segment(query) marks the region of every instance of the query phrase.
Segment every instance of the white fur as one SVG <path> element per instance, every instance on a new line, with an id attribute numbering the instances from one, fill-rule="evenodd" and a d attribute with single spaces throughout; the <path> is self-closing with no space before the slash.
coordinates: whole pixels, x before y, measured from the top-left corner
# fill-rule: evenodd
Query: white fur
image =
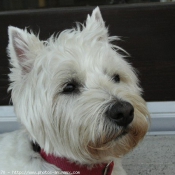
<path id="1" fill-rule="evenodd" d="M 98 6 L 93 12 L 91 16 L 88 15 L 85 25 L 78 23 L 76 28 L 61 32 L 59 36 L 52 36 L 46 41 L 40 41 L 38 36 L 35 36 L 32 32 L 28 33 L 26 29 L 22 30 L 15 27 L 9 27 L 9 39 L 8 52 L 12 66 L 10 75 L 9 75 L 11 83 L 9 88 L 12 92 L 12 99 L 16 114 L 23 125 L 25 129 L 0 136 L 0 169 L 8 171 L 17 170 L 35 171 L 54 170 L 58 169 L 44 161 L 39 154 L 34 152 L 31 147 L 31 140 L 35 141 L 48 153 L 67 158 L 80 164 L 92 165 L 99 163 L 106 163 L 112 160 L 116 161 L 113 175 L 124 175 L 126 174 L 122 167 L 120 158 L 129 151 L 133 149 L 146 133 L 148 126 L 147 118 L 149 115 L 144 101 L 141 97 L 141 88 L 139 87 L 138 80 L 131 65 L 125 61 L 123 56 L 116 51 L 121 50 L 118 46 L 114 46 L 111 42 L 119 38 L 108 36 L 108 31 L 101 16 Z M 130 126 L 130 133 L 116 140 L 116 135 L 121 133 L 122 128 L 106 120 L 105 113 L 111 102 L 117 99 L 126 101 L 132 104 L 134 108 L 134 119 Z M 67 83 L 72 82 L 72 80 L 78 82 L 79 93 L 66 95 L 62 92 Z M 112 79 L 115 74 L 120 75 L 121 82 L 115 83 Z M 112 138 L 106 143 L 101 143 L 102 138 L 107 139 L 109 135 Z M 94 148 L 97 153 L 92 153 Z M 99 149 L 96 145 L 100 145 Z"/>

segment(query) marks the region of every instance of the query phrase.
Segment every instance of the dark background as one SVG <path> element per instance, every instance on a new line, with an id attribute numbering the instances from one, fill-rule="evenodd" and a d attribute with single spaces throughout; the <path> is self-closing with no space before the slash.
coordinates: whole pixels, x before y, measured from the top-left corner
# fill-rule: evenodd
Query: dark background
<path id="1" fill-rule="evenodd" d="M 163 4 L 159 3 L 148 3 L 146 4 L 119 5 L 107 6 L 102 6 L 101 9 L 102 15 L 109 29 L 110 35 L 122 36 L 122 41 L 115 43 L 130 53 L 131 57 L 127 58 L 138 71 L 139 78 L 144 91 L 143 95 L 146 101 L 175 101 L 175 3 L 167 3 Z M 6 11 L 0 13 L 0 105 L 8 105 L 10 100 L 10 94 L 7 93 L 8 84 L 9 84 L 8 80 L 9 66 L 8 59 L 6 55 L 6 47 L 8 43 L 7 28 L 10 25 L 22 28 L 29 27 L 36 32 L 40 31 L 40 38 L 43 40 L 47 39 L 53 33 L 75 26 L 75 21 L 84 22 L 89 12 L 90 15 L 94 7 L 67 7 L 63 8 L 44 9 L 36 10 Z"/>

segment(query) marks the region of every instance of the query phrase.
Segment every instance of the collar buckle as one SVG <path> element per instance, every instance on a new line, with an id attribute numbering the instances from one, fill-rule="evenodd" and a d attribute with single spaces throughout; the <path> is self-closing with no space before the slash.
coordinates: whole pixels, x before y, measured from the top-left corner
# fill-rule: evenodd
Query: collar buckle
<path id="1" fill-rule="evenodd" d="M 108 172 L 108 170 L 110 165 L 113 161 L 112 161 L 108 163 L 105 168 L 104 173 L 103 175 L 109 175 L 107 174 Z"/>

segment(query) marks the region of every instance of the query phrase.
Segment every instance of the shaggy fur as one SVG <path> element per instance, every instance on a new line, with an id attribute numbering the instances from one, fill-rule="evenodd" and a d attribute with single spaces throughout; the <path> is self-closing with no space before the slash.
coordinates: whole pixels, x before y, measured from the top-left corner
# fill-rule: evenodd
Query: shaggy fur
<path id="1" fill-rule="evenodd" d="M 16 170 L 21 171 L 33 171 L 58 170 L 58 168 L 44 161 L 39 154 L 33 151 L 31 145 L 31 140 L 38 143 L 45 152 L 56 156 L 65 157 L 71 161 L 90 166 L 100 163 L 107 163 L 112 160 L 116 162 L 113 175 L 124 175 L 126 174 L 121 165 L 121 158 L 130 151 L 142 140 L 148 129 L 148 119 L 149 115 L 144 101 L 141 96 L 141 89 L 136 75 L 134 70 L 130 64 L 126 62 L 123 56 L 117 52 L 120 48 L 112 44 L 118 37 L 108 37 L 108 31 L 101 16 L 98 6 L 93 12 L 91 16 L 88 16 L 85 24 L 77 24 L 77 27 L 69 30 L 65 30 L 55 37 L 54 35 L 46 41 L 40 41 L 39 37 L 30 32 L 13 27 L 8 28 L 9 38 L 8 53 L 12 67 L 9 75 L 11 83 L 9 88 L 12 94 L 12 99 L 17 117 L 23 125 L 24 129 L 11 133 L 0 135 L 0 170 L 8 172 Z M 129 102 L 134 108 L 134 118 L 131 124 L 126 127 L 122 127 L 113 122 L 106 116 L 106 112 L 115 102 L 119 100 Z M 74 85 L 75 91 L 71 93 L 65 93 L 65 87 Z M 114 81 L 116 74 L 120 79 L 118 82 Z M 126 134 L 122 134 L 125 130 Z"/>

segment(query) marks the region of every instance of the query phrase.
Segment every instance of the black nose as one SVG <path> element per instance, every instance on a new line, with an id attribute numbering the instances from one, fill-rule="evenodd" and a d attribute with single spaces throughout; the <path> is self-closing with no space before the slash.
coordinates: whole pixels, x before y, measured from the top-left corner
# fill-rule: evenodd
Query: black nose
<path id="1" fill-rule="evenodd" d="M 107 117 L 108 117 L 114 122 L 118 125 L 121 126 L 125 126 L 125 127 L 131 123 L 134 117 L 134 109 L 132 105 L 130 103 L 122 101 L 117 101 L 119 102 L 116 102 L 113 106 L 108 109 L 106 115 L 107 113 Z"/>

